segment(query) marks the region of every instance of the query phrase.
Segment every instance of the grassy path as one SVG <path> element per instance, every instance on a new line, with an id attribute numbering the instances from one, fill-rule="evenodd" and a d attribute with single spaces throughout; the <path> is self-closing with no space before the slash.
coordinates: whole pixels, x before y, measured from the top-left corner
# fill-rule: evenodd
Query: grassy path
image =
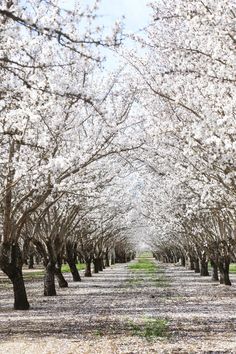
<path id="1" fill-rule="evenodd" d="M 69 273 L 65 276 L 69 279 L 69 289 L 58 289 L 58 297 L 46 298 L 42 296 L 42 279 L 36 277 L 33 281 L 27 281 L 27 286 L 32 309 L 27 312 L 18 312 L 11 310 L 12 302 L 8 288 L 1 288 L 0 293 L 1 304 L 0 319 L 0 353 L 31 354 L 52 354 L 56 353 L 71 354 L 94 354 L 116 354 L 185 353 L 236 353 L 236 338 L 235 334 L 236 314 L 236 286 L 229 287 L 219 286 L 211 282 L 209 278 L 202 278 L 192 272 L 173 265 L 158 265 L 152 258 L 141 258 L 127 265 L 119 264 L 106 269 L 92 278 L 86 278 L 80 283 L 72 283 Z M 231 278 L 236 284 L 236 275 Z"/>

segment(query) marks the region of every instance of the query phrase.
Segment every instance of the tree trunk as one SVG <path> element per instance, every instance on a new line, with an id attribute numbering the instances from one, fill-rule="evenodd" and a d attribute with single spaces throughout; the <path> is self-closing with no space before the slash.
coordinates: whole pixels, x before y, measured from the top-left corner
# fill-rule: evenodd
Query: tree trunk
<path id="1" fill-rule="evenodd" d="M 124 254 L 119 254 L 121 255 L 116 255 L 116 257 L 115 262 L 118 263 L 126 263 L 126 258 Z"/>
<path id="2" fill-rule="evenodd" d="M 64 276 L 61 271 L 61 264 L 59 263 L 60 264 L 56 264 L 55 271 L 55 275 L 57 279 L 59 287 L 62 288 L 66 288 L 68 287 L 68 283 L 64 277 Z"/>
<path id="3" fill-rule="evenodd" d="M 114 265 L 115 263 L 115 256 L 112 252 L 111 257 L 111 265 Z"/>
<path id="4" fill-rule="evenodd" d="M 215 262 L 211 260 L 212 272 L 212 281 L 219 281 L 218 272 L 218 267 L 216 263 L 217 262 Z"/>
<path id="5" fill-rule="evenodd" d="M 92 277 L 91 266 L 91 260 L 86 260 L 86 265 L 85 272 L 84 276 L 85 274 L 85 277 Z"/>
<path id="6" fill-rule="evenodd" d="M 96 257 L 93 261 L 94 267 L 94 273 L 99 273 L 99 261 Z"/>
<path id="7" fill-rule="evenodd" d="M 55 263 L 51 261 L 49 261 L 45 269 L 44 284 L 44 295 L 47 296 L 56 296 L 55 281 Z"/>
<path id="8" fill-rule="evenodd" d="M 69 242 L 67 242 L 66 247 L 67 262 L 70 268 L 70 269 L 73 279 L 74 282 L 80 282 L 81 280 L 81 279 L 80 275 L 76 266 L 76 245 Z"/>
<path id="9" fill-rule="evenodd" d="M 107 268 L 106 267 L 105 261 L 102 257 L 101 259 L 101 265 L 103 268 L 103 270 Z"/>
<path id="10" fill-rule="evenodd" d="M 194 263 L 194 261 L 192 257 L 190 255 L 189 258 L 189 270 L 195 270 Z"/>
<path id="11" fill-rule="evenodd" d="M 220 283 L 226 285 L 231 285 L 231 282 L 229 276 L 229 267 L 230 263 L 227 259 L 224 260 L 220 262 L 219 263 L 220 279 Z"/>
<path id="12" fill-rule="evenodd" d="M 28 269 L 34 269 L 34 257 L 35 256 L 31 255 L 29 257 Z"/>
<path id="13" fill-rule="evenodd" d="M 202 260 L 201 261 L 201 266 L 200 275 L 203 276 L 209 276 L 208 267 L 208 262 L 204 259 Z"/>
<path id="14" fill-rule="evenodd" d="M 109 253 L 108 249 L 106 252 L 105 259 L 105 266 L 108 267 L 110 266 Z"/>
<path id="15" fill-rule="evenodd" d="M 76 266 L 75 262 L 70 260 L 69 262 L 68 260 L 68 263 L 73 279 L 74 282 L 80 282 L 81 280 L 81 278 L 78 270 Z"/>
<path id="16" fill-rule="evenodd" d="M 131 255 L 129 253 L 126 258 L 126 261 L 129 262 L 131 261 Z"/>
<path id="17" fill-rule="evenodd" d="M 98 258 L 98 269 L 99 271 L 103 271 L 104 267 L 103 260 L 102 258 Z"/>
<path id="18" fill-rule="evenodd" d="M 13 285 L 14 299 L 14 310 L 28 310 L 30 306 L 27 297 L 22 271 L 22 265 L 23 265 L 21 252 L 18 244 L 14 245 L 4 243 L 1 245 L 0 256 L 0 263 L 2 271 L 8 276 L 11 281 Z"/>
<path id="19" fill-rule="evenodd" d="M 185 258 L 184 256 L 181 256 L 181 266 L 185 267 L 186 263 Z"/>
<path id="20" fill-rule="evenodd" d="M 199 260 L 197 257 L 194 262 L 194 267 L 195 273 L 200 273 L 200 267 Z"/>
<path id="21" fill-rule="evenodd" d="M 11 279 L 13 285 L 14 297 L 14 309 L 17 310 L 28 310 L 30 306 L 29 305 L 27 298 L 24 282 L 23 278 L 22 271 L 18 269 L 14 274 L 14 275 Z"/>

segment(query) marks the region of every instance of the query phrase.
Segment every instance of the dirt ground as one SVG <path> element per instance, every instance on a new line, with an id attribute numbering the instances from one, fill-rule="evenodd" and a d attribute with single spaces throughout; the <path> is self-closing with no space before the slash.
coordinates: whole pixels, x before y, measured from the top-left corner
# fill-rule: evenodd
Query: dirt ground
<path id="1" fill-rule="evenodd" d="M 42 297 L 43 287 L 42 279 L 26 282 L 27 291 L 31 307 L 31 311 L 12 311 L 12 293 L 10 284 L 0 283 L 0 353 L 9 354 L 94 354 L 116 354 L 120 353 L 133 354 L 170 353 L 176 354 L 191 353 L 236 353 L 236 276 L 232 275 L 233 287 L 226 287 L 210 281 L 210 277 L 202 277 L 181 267 L 173 265 L 160 265 L 159 273 L 149 276 L 141 272 L 138 276 L 124 264 L 119 264 L 106 269 L 90 278 L 83 278 L 81 283 L 73 283 L 69 274 L 67 276 L 69 283 L 69 289 L 58 289 L 58 296 L 50 298 Z M 154 318 L 168 319 L 168 335 L 162 338 L 147 339 L 133 334 L 131 323 L 142 324 L 144 320 Z M 165 277 L 164 282 L 155 281 L 153 276 L 161 279 Z"/>

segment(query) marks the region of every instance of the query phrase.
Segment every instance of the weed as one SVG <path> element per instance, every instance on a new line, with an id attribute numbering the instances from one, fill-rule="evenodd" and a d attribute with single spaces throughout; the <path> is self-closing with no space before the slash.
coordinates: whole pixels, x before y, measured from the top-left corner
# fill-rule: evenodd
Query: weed
<path id="1" fill-rule="evenodd" d="M 139 285 L 143 283 L 144 279 L 142 278 L 132 278 L 128 279 L 129 286 L 130 285 Z"/>
<path id="2" fill-rule="evenodd" d="M 165 319 L 158 318 L 154 319 L 150 318 L 145 320 L 143 324 L 139 325 L 140 324 L 130 323 L 130 327 L 133 335 L 138 335 L 136 336 L 144 337 L 149 340 L 154 338 L 161 337 L 167 337 L 168 335 L 168 321 Z"/>
<path id="3" fill-rule="evenodd" d="M 99 329 L 97 329 L 94 333 L 95 336 L 99 337 L 103 336 L 103 332 Z"/>
<path id="4" fill-rule="evenodd" d="M 159 276 L 161 277 L 156 278 L 152 278 L 153 285 L 157 287 L 166 287 L 170 286 L 170 285 L 167 278 L 163 275 Z"/>

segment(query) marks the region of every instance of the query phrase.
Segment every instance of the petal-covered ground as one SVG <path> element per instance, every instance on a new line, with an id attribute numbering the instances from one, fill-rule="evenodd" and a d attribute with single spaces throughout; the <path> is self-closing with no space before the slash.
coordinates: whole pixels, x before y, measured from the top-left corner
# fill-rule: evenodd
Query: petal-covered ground
<path id="1" fill-rule="evenodd" d="M 0 316 L 0 353 L 17 354 L 52 354 L 56 353 L 75 354 L 91 354 L 96 353 L 105 354 L 128 353 L 126 354 L 173 353 L 236 353 L 236 276 L 232 275 L 233 286 L 227 287 L 210 281 L 210 277 L 201 277 L 193 272 L 174 265 L 158 265 L 158 270 L 153 272 L 133 271 L 125 264 L 119 264 L 106 269 L 90 278 L 83 278 L 81 283 L 73 283 L 68 275 L 69 289 L 58 289 L 58 296 L 49 298 L 43 297 L 43 286 L 42 279 L 27 281 L 26 285 L 31 307 L 30 311 L 13 311 L 11 287 L 8 283 L 1 283 L 0 300 L 1 307 Z M 157 319 L 163 322 L 165 327 L 161 337 L 149 335 L 146 329 L 147 325 Z"/>

